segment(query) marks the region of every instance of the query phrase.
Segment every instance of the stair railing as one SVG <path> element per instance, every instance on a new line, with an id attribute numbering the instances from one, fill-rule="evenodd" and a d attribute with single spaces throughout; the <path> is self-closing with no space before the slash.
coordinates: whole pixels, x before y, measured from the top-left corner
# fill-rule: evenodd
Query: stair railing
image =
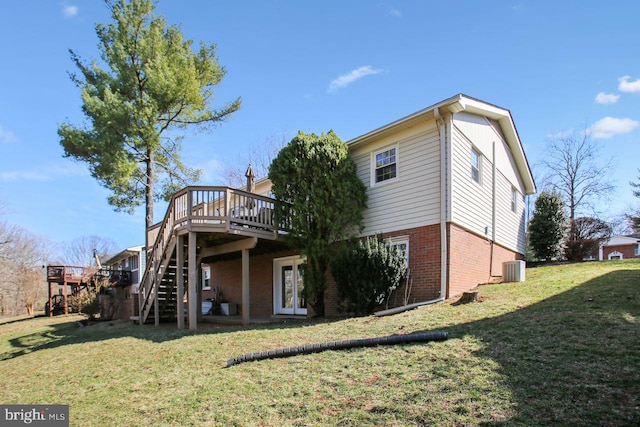
<path id="1" fill-rule="evenodd" d="M 147 265 L 139 288 L 140 322 L 142 325 L 146 320 L 153 304 L 157 300 L 158 292 L 158 271 L 166 248 L 173 236 L 176 220 L 181 219 L 183 208 L 186 204 L 185 198 L 188 194 L 188 189 L 186 188 L 172 195 L 167 211 L 156 236 L 154 244 L 147 254 Z"/>
<path id="2" fill-rule="evenodd" d="M 285 224 L 275 224 L 273 216 L 274 206 L 274 199 L 242 190 L 225 187 L 191 186 L 178 191 L 172 196 L 165 216 L 158 230 L 153 246 L 148 251 L 146 268 L 139 289 L 140 324 L 145 322 L 154 305 L 158 310 L 158 289 L 165 257 L 170 256 L 166 251 L 171 245 L 177 229 L 200 225 L 219 226 L 221 231 L 228 231 L 233 228 L 242 228 L 260 232 L 267 236 L 277 237 Z"/>

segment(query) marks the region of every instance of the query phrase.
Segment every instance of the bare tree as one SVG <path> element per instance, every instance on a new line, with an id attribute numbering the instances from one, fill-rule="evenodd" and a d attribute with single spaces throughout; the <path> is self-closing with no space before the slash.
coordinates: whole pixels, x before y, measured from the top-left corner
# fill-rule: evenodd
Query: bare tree
<path id="1" fill-rule="evenodd" d="M 256 176 L 256 181 L 267 176 L 271 162 L 277 155 L 280 150 L 289 142 L 283 132 L 279 134 L 275 134 L 266 139 L 262 144 L 256 145 L 252 145 L 247 152 L 242 154 L 237 157 L 236 161 L 229 162 L 224 171 L 224 175 L 227 185 L 236 188 L 243 188 L 246 184 L 246 180 L 245 173 L 248 165 L 251 164 Z"/>
<path id="2" fill-rule="evenodd" d="M 18 270 L 19 290 L 19 296 L 21 301 L 26 309 L 29 316 L 34 316 L 34 310 L 40 300 L 44 298 L 47 293 L 46 287 L 42 285 L 46 282 L 46 279 L 44 269 L 22 267 Z"/>
<path id="3" fill-rule="evenodd" d="M 118 252 L 118 244 L 112 239 L 95 235 L 79 237 L 69 242 L 61 244 L 62 257 L 65 265 L 76 266 L 97 267 L 94 255 L 95 250 L 101 262 L 102 263 Z"/>
<path id="4" fill-rule="evenodd" d="M 43 301 L 46 290 L 46 281 L 43 266 L 51 256 L 50 249 L 52 245 L 45 239 L 35 235 L 20 227 L 9 225 L 3 222 L 0 225 L 0 316 L 13 316 L 21 313 L 23 309 L 27 308 L 27 313 L 32 314 L 36 305 Z"/>
<path id="5" fill-rule="evenodd" d="M 595 212 L 597 201 L 606 200 L 615 188 L 609 178 L 609 173 L 612 167 L 612 159 L 604 160 L 598 155 L 599 147 L 591 140 L 589 131 L 585 127 L 582 131 L 564 135 L 549 141 L 546 156 L 542 162 L 549 174 L 546 182 L 562 195 L 568 210 L 568 215 L 570 222 L 570 241 L 577 239 L 577 232 L 574 222 L 577 215 L 585 215 Z"/>

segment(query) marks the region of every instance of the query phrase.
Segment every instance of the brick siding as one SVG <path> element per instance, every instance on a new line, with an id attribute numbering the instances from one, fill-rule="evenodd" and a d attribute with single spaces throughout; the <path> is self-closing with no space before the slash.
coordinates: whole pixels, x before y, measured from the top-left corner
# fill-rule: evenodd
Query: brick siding
<path id="1" fill-rule="evenodd" d="M 640 258 L 640 256 L 635 256 L 635 250 L 636 244 L 630 244 L 626 245 L 603 246 L 603 260 L 609 260 L 609 254 L 614 252 L 618 252 L 622 254 L 623 259 L 636 259 Z"/>
<path id="2" fill-rule="evenodd" d="M 451 298 L 490 280 L 492 276 L 502 276 L 502 262 L 522 259 L 523 256 L 494 243 L 492 256 L 492 243 L 487 239 L 474 234 L 454 224 L 448 224 L 449 233 L 448 250 L 449 254 L 448 269 L 448 293 L 447 298 Z"/>
<path id="3" fill-rule="evenodd" d="M 448 224 L 448 285 L 447 298 L 453 297 L 475 287 L 479 284 L 488 282 L 491 276 L 501 276 L 503 262 L 522 259 L 521 255 L 496 244 L 493 245 L 493 257 L 491 253 L 491 242 L 456 225 Z M 407 237 L 409 241 L 409 261 L 411 288 L 409 303 L 431 300 L 440 297 L 440 225 L 434 225 L 382 234 L 383 238 Z M 251 318 L 269 318 L 273 313 L 273 259 L 294 255 L 296 251 L 284 251 L 250 257 L 250 284 Z M 211 291 L 203 291 L 202 299 L 213 298 L 215 288 L 219 288 L 228 302 L 237 303 L 240 311 L 242 298 L 241 283 L 242 278 L 241 258 L 211 263 Z M 337 288 L 330 273 L 328 279 L 329 285 L 325 295 L 325 308 L 327 317 L 341 314 L 338 310 Z M 390 301 L 390 307 L 403 305 L 405 283 L 394 292 Z M 313 315 L 312 309 L 308 307 L 309 316 Z"/>

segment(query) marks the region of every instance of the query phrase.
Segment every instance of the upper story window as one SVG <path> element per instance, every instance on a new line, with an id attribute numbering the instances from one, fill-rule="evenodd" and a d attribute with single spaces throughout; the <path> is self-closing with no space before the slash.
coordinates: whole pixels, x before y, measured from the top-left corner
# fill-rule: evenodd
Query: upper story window
<path id="1" fill-rule="evenodd" d="M 471 165 L 471 178 L 476 182 L 480 184 L 481 182 L 481 155 L 475 148 L 471 148 L 471 155 L 470 159 Z"/>
<path id="2" fill-rule="evenodd" d="M 511 206 L 512 213 L 513 212 L 517 212 L 518 204 L 518 199 L 519 193 L 516 189 L 512 187 Z"/>
<path id="3" fill-rule="evenodd" d="M 397 147 L 393 147 L 385 150 L 374 153 L 374 159 L 375 161 L 373 173 L 373 179 L 374 185 L 397 177 Z"/>
<path id="4" fill-rule="evenodd" d="M 135 256 L 131 257 L 130 260 L 130 266 L 131 270 L 137 270 L 139 266 L 138 257 L 136 254 Z"/>

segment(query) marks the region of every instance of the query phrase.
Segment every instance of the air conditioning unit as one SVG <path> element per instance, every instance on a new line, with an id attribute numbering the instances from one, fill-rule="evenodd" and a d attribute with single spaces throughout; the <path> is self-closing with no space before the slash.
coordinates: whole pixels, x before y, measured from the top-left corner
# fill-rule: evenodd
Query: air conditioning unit
<path id="1" fill-rule="evenodd" d="M 502 276 L 503 278 L 503 282 L 525 282 L 525 261 L 509 261 L 503 263 L 503 272 Z"/>

